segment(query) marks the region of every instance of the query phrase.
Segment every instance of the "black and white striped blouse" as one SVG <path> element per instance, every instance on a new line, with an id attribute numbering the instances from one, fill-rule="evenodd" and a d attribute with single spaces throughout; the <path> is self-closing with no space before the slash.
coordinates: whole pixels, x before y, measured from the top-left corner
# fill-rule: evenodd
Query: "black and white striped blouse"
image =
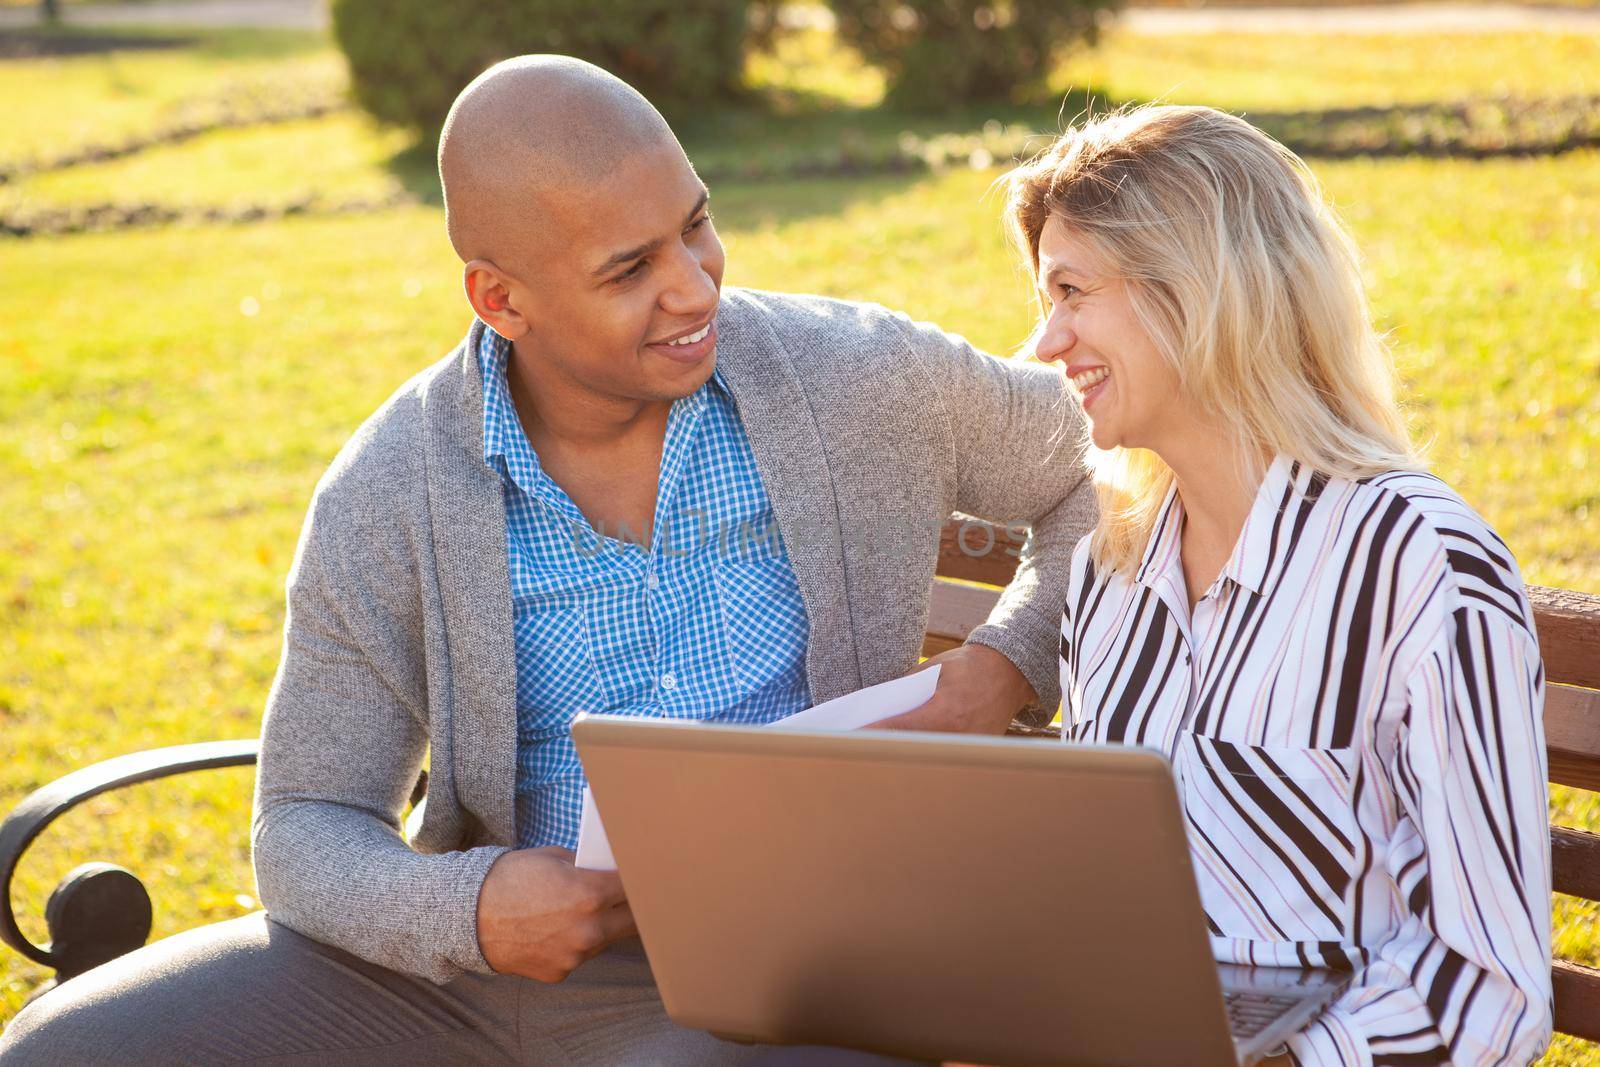
<path id="1" fill-rule="evenodd" d="M 1550 885 L 1542 663 L 1518 566 L 1503 541 L 1450 488 L 1430 474 L 1395 472 L 1355 481 L 1328 478 L 1279 456 L 1263 481 L 1233 555 L 1191 614 L 1180 559 L 1182 502 L 1171 492 L 1136 573 L 1099 573 L 1083 540 L 1074 561 L 1061 641 L 1065 734 L 1070 741 L 1151 745 L 1172 759 L 1187 819 L 1192 855 L 1217 957 L 1230 962 L 1329 966 L 1357 971 L 1353 984 L 1327 1014 L 1289 1046 L 1297 1062 L 1322 1064 L 1528 1063 L 1550 1036 Z"/>

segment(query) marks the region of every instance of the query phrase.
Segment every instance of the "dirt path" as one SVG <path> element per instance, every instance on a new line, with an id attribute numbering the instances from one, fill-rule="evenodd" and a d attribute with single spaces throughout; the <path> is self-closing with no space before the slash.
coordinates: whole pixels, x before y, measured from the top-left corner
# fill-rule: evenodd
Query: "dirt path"
<path id="1" fill-rule="evenodd" d="M 137 25 L 142 26 L 201 26 L 321 29 L 329 25 L 325 0 L 183 0 L 179 2 L 162 2 L 130 4 L 62 4 L 63 18 L 67 24 L 89 26 Z M 37 7 L 16 8 L 0 8 L 0 28 L 17 28 L 38 25 Z"/>
<path id="2" fill-rule="evenodd" d="M 1188 34 L 1222 32 L 1259 33 L 1293 32 L 1375 34 L 1427 33 L 1464 33 L 1522 31 L 1600 33 L 1600 9 L 1530 7 L 1513 4 L 1409 3 L 1405 4 L 1298 8 L 1286 7 L 1187 9 L 1128 9 L 1120 17 L 1120 24 L 1130 31 L 1157 34 Z"/>
<path id="3" fill-rule="evenodd" d="M 1218 32 L 1339 32 L 1364 34 L 1553 31 L 1600 33 L 1600 9 L 1526 7 L 1507 3 L 1409 3 L 1380 5 L 1331 7 L 1187 8 L 1131 8 L 1119 16 L 1121 26 L 1140 33 L 1183 34 Z M 328 25 L 326 0 L 155 0 L 149 3 L 64 5 L 64 17 L 68 23 L 87 26 L 136 25 L 192 25 L 320 29 Z M 0 8 L 0 29 L 37 25 L 36 7 Z M 816 13 L 827 19 L 826 10 Z"/>

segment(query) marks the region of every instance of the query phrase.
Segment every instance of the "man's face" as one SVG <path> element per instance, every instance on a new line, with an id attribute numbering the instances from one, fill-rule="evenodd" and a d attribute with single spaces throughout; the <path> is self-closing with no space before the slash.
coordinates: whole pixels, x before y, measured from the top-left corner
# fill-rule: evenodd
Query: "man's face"
<path id="1" fill-rule="evenodd" d="M 524 358 L 598 397 L 647 401 L 674 400 L 691 394 L 709 379 L 715 367 L 715 316 L 724 268 L 724 252 L 710 219 L 706 191 L 676 143 L 669 140 L 656 149 L 639 155 L 585 188 L 562 187 L 539 198 L 547 240 L 526 256 L 511 291 L 511 302 L 530 324 L 529 332 L 517 341 Z"/>

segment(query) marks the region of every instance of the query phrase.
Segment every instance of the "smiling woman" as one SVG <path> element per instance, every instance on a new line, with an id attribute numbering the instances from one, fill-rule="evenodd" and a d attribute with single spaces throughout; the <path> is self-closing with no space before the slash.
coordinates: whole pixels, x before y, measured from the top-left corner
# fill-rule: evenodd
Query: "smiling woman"
<path id="1" fill-rule="evenodd" d="M 1544 677 L 1532 615 L 1514 555 L 1488 524 L 1414 457 L 1394 395 L 1393 370 L 1369 320 L 1354 251 L 1300 160 L 1244 121 L 1207 108 L 1142 107 L 1076 129 L 1011 177 L 1010 221 L 1040 285 L 1045 316 L 1034 341 L 1040 359 L 1064 363 L 1091 425 L 1101 521 L 1077 546 L 1059 641 L 1065 739 L 1156 747 L 1173 762 L 1213 950 L 1222 962 L 1352 971 L 1346 993 L 1288 1046 L 1297 1064 L 1531 1061 L 1550 1040 L 1550 860 L 1545 808 Z"/>
<path id="2" fill-rule="evenodd" d="M 1047 361 L 1062 361 L 1088 412 L 1099 459 L 1102 519 L 1094 550 L 1098 564 L 1115 569 L 1132 563 L 1147 540 L 1173 477 L 1161 455 L 1208 452 L 1211 441 L 1229 441 L 1215 475 L 1247 488 L 1258 485 L 1272 457 L 1268 441 L 1333 474 L 1359 478 L 1394 468 L 1418 468 L 1394 394 L 1392 365 L 1369 319 L 1354 246 L 1323 200 L 1315 179 L 1293 154 L 1241 119 L 1206 108 L 1145 108 L 1113 116 L 1066 137 L 1011 179 L 1010 217 L 1015 237 L 1033 265 L 1047 312 L 1036 336 L 1036 354 Z"/>

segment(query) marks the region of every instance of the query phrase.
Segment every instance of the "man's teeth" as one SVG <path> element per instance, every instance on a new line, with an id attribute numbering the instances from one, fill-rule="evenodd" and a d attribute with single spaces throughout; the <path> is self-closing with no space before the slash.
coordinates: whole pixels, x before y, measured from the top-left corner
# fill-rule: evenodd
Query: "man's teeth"
<path id="1" fill-rule="evenodd" d="M 711 327 L 709 322 L 706 327 L 697 332 L 675 340 L 666 343 L 671 346 L 681 346 L 696 343 L 704 339 L 707 335 Z"/>
<path id="2" fill-rule="evenodd" d="M 1109 370 L 1103 366 L 1082 373 L 1072 378 L 1073 385 L 1079 393 L 1083 393 L 1109 376 Z"/>

